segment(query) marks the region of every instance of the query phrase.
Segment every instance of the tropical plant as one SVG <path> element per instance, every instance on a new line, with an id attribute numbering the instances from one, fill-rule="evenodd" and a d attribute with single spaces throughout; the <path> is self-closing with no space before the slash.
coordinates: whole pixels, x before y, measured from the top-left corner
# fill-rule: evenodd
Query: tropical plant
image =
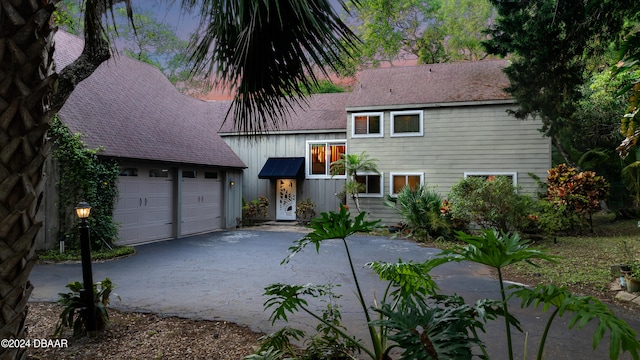
<path id="1" fill-rule="evenodd" d="M 608 195 L 610 186 L 604 178 L 591 171 L 578 172 L 575 168 L 569 167 L 565 164 L 560 164 L 548 171 L 546 199 L 556 207 L 565 206 L 569 213 L 576 214 L 582 218 L 588 219 L 590 229 L 592 229 L 592 216 L 594 212 L 600 209 L 600 201 L 604 200 Z"/>
<path id="2" fill-rule="evenodd" d="M 0 17 L 4 29 L 0 34 L 0 42 L 10 44 L 1 49 L 0 73 L 5 81 L 0 96 L 0 110 L 3 114 L 2 129 L 2 147 L 0 151 L 0 204 L 6 216 L 1 220 L 0 255 L 1 282 L 9 285 L 3 292 L 0 307 L 7 310 L 0 314 L 0 338 L 23 338 L 27 302 L 33 287 L 28 281 L 34 258 L 34 241 L 42 223 L 36 215 L 40 209 L 44 161 L 48 155 L 45 136 L 53 116 L 64 104 L 78 84 L 92 74 L 98 66 L 111 57 L 106 32 L 106 16 L 116 3 L 126 4 L 128 17 L 132 20 L 130 0 L 86 0 L 84 23 L 85 45 L 81 55 L 58 73 L 54 64 L 54 38 L 57 1 L 16 1 L 4 4 Z M 259 133 L 269 124 L 277 124 L 290 107 L 305 100 L 297 95 L 303 94 L 300 87 L 311 88 L 317 81 L 317 69 L 326 74 L 328 68 L 336 72 L 344 62 L 339 58 L 342 53 L 353 53 L 358 40 L 340 18 L 329 0 L 296 0 L 274 1 L 254 0 L 210 1 L 182 0 L 182 7 L 187 11 L 198 9 L 202 16 L 201 29 L 191 48 L 196 72 L 201 69 L 203 77 L 214 72 L 220 82 L 237 84 L 232 116 L 239 128 Z M 27 349 L 11 349 L 1 348 L 0 359 L 23 358 Z"/>
<path id="3" fill-rule="evenodd" d="M 296 218 L 299 223 L 305 225 L 309 223 L 316 215 L 315 209 L 316 205 L 310 198 L 308 198 L 299 202 L 296 206 Z"/>
<path id="4" fill-rule="evenodd" d="M 259 219 L 264 219 L 268 218 L 269 202 L 268 198 L 261 195 L 258 199 L 254 199 L 247 203 L 244 198 L 242 199 L 243 203 L 242 209 L 243 213 L 243 223 L 248 225 L 252 225 L 256 223 Z"/>
<path id="5" fill-rule="evenodd" d="M 365 152 L 357 154 L 341 154 L 341 158 L 331 163 L 330 170 L 332 177 L 338 175 L 346 174 L 347 178 L 344 187 L 344 191 L 355 203 L 357 211 L 361 212 L 358 193 L 366 189 L 363 183 L 358 177 L 367 173 L 372 173 L 379 174 L 377 167 L 377 160 L 369 158 L 369 155 Z"/>
<path id="6" fill-rule="evenodd" d="M 486 178 L 478 176 L 471 176 L 453 185 L 448 197 L 449 209 L 449 214 L 454 222 L 465 225 L 474 224 L 484 229 L 498 229 L 502 231 L 522 230 L 529 223 L 528 216 L 533 209 L 533 200 L 527 195 L 518 194 L 517 189 L 513 184 L 511 179 L 505 176 L 490 176 Z"/>
<path id="7" fill-rule="evenodd" d="M 425 241 L 434 238 L 448 235 L 450 228 L 449 220 L 441 212 L 441 208 L 443 201 L 442 197 L 434 188 L 428 187 L 426 184 L 414 189 L 406 185 L 395 197 L 389 195 L 385 196 L 385 205 L 391 207 L 396 210 L 401 217 L 403 223 L 410 231 L 409 236 Z"/>
<path id="8" fill-rule="evenodd" d="M 458 238 L 468 244 L 461 248 L 445 250 L 435 259 L 436 265 L 452 261 L 470 261 L 491 267 L 497 271 L 500 288 L 500 304 L 505 321 L 508 352 L 508 359 L 514 360 L 511 331 L 512 326 L 519 328 L 519 322 L 509 310 L 508 301 L 511 297 L 516 296 L 522 299 L 522 307 L 533 305 L 537 306 L 541 304 L 544 311 L 552 307 L 556 307 L 547 322 L 538 351 L 537 359 L 542 359 L 544 355 L 544 349 L 551 325 L 556 316 L 562 316 L 566 313 L 571 313 L 572 317 L 568 324 L 570 329 L 576 326 L 580 328 L 593 319 L 598 319 L 598 325 L 593 336 L 593 347 L 597 347 L 606 331 L 610 331 L 609 359 L 617 359 L 621 350 L 629 351 L 634 360 L 639 358 L 640 343 L 636 338 L 636 332 L 623 321 L 617 318 L 609 308 L 593 297 L 573 295 L 565 289 L 550 285 L 539 285 L 533 289 L 518 285 L 511 286 L 512 293 L 508 296 L 502 275 L 502 268 L 515 263 L 525 261 L 533 264 L 532 260 L 540 260 L 555 261 L 554 257 L 546 254 L 539 250 L 530 248 L 529 243 L 515 234 L 499 233 L 494 230 L 487 230 L 479 235 L 470 235 L 458 232 Z"/>
<path id="9" fill-rule="evenodd" d="M 60 322 L 57 324 L 54 336 L 62 335 L 64 328 L 73 328 L 73 337 L 79 337 L 86 334 L 88 317 L 85 298 L 81 295 L 84 289 L 83 283 L 76 281 L 66 285 L 71 291 L 67 293 L 60 293 L 58 303 L 63 306 L 63 310 L 60 315 Z M 109 321 L 109 319 L 107 307 L 110 301 L 110 297 L 115 286 L 108 277 L 102 281 L 93 284 L 93 288 L 96 314 L 96 330 L 101 331 L 105 329 Z"/>

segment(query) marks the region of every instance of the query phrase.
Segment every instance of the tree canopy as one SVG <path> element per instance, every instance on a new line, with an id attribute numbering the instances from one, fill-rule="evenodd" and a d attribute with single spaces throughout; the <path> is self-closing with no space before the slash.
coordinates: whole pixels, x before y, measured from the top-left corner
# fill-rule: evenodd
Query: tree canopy
<path id="1" fill-rule="evenodd" d="M 506 89 L 517 101 L 519 108 L 511 112 L 519 119 L 539 116 L 543 123 L 541 131 L 552 139 L 553 143 L 568 163 L 575 164 L 562 144 L 561 133 L 575 114 L 578 101 L 581 97 L 581 87 L 589 77 L 589 71 L 594 69 L 593 59 L 601 55 L 609 48 L 610 44 L 618 39 L 627 18 L 634 16 L 640 9 L 640 3 L 633 0 L 588 0 L 580 1 L 554 0 L 510 1 L 490 0 L 499 15 L 489 32 L 492 38 L 484 42 L 488 53 L 510 57 L 511 63 L 505 70 L 511 85 Z"/>
<path id="2" fill-rule="evenodd" d="M 420 63 L 436 63 L 457 60 L 476 60 L 484 58 L 486 54 L 480 43 L 486 36 L 482 32 L 489 24 L 493 9 L 487 0 L 351 0 L 347 4 L 353 15 L 350 19 L 350 24 L 363 42 L 360 63 L 376 66 L 381 62 L 389 62 L 407 57 L 415 58 Z"/>

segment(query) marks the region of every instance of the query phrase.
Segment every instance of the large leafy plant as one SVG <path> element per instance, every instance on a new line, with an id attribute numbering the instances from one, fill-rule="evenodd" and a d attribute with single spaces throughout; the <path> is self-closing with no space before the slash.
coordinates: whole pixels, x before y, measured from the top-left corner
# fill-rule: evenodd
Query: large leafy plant
<path id="1" fill-rule="evenodd" d="M 448 235 L 450 228 L 450 224 L 447 217 L 443 216 L 440 210 L 443 202 L 442 196 L 433 188 L 421 184 L 418 188 L 413 189 L 407 185 L 394 197 L 387 195 L 385 198 L 385 205 L 391 207 L 396 210 L 401 217 L 403 223 L 407 226 L 410 231 L 410 236 L 419 240 L 427 240 Z"/>
<path id="2" fill-rule="evenodd" d="M 60 293 L 58 303 L 63 306 L 63 310 L 60 316 L 60 322 L 57 324 L 54 336 L 61 335 L 65 328 L 73 328 L 73 337 L 79 337 L 86 334 L 87 322 L 88 316 L 86 307 L 86 303 L 81 294 L 84 287 L 81 282 L 76 281 L 65 285 L 71 291 L 67 293 Z M 93 287 L 96 316 L 96 329 L 100 331 L 105 329 L 109 321 L 107 306 L 108 306 L 115 285 L 107 276 L 103 281 L 95 283 Z"/>

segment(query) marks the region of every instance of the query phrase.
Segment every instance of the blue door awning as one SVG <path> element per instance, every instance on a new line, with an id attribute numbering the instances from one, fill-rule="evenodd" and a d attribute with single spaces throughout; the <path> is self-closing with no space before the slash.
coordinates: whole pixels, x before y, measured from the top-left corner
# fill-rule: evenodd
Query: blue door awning
<path id="1" fill-rule="evenodd" d="M 304 157 L 288 157 L 284 158 L 269 158 L 264 165 L 258 176 L 261 179 L 299 179 L 304 178 Z"/>

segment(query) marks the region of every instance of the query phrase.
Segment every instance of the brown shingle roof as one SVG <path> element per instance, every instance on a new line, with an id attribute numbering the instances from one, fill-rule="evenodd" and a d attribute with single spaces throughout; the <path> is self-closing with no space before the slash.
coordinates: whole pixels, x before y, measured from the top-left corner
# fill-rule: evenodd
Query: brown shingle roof
<path id="1" fill-rule="evenodd" d="M 103 146 L 105 150 L 101 154 L 115 157 L 241 168 L 247 167 L 217 133 L 221 119 L 210 117 L 217 114 L 220 104 L 202 101 L 179 93 L 160 71 L 153 66 L 122 56 L 116 55 L 97 69 L 89 78 L 80 83 L 60 112 L 60 116 L 73 132 L 83 133 L 83 140 L 91 147 Z M 76 58 L 82 49 L 82 39 L 61 31 L 57 31 L 55 58 L 58 70 Z"/>
<path id="2" fill-rule="evenodd" d="M 307 100 L 307 104 L 301 104 L 301 106 L 297 106 L 291 111 L 290 116 L 286 118 L 286 124 L 282 121 L 278 129 L 269 128 L 268 131 L 291 131 L 334 130 L 339 130 L 346 131 L 346 103 L 351 93 L 331 93 L 329 94 L 319 94 L 311 95 Z M 232 133 L 236 131 L 233 123 L 232 116 L 221 126 L 220 133 Z M 229 104 L 231 102 L 223 102 Z"/>
<path id="3" fill-rule="evenodd" d="M 507 61 L 501 60 L 486 60 L 484 61 L 437 64 L 402 67 L 381 68 L 361 71 L 359 80 L 347 102 L 347 108 L 356 108 L 379 107 L 398 105 L 422 105 L 426 104 L 505 100 L 512 99 L 503 89 L 509 85 L 508 79 L 502 70 L 507 65 Z"/>

